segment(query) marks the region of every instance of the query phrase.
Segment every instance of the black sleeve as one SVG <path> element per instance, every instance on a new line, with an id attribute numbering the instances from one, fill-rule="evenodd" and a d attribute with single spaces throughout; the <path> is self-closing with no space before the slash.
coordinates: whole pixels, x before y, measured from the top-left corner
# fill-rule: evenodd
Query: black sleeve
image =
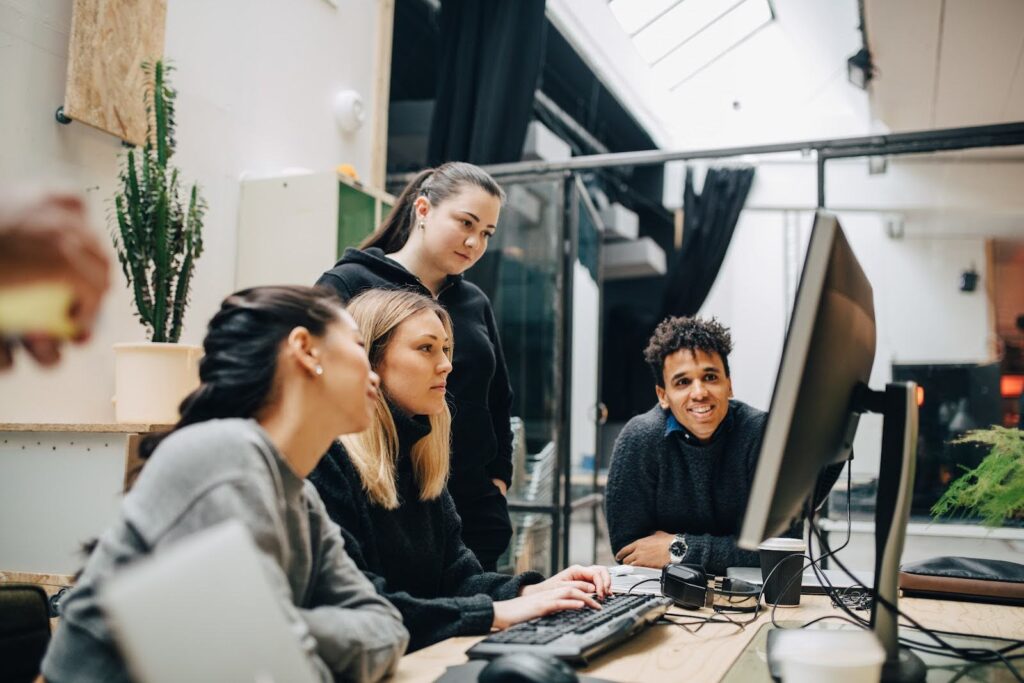
<path id="1" fill-rule="evenodd" d="M 740 566 L 759 566 L 759 557 L 757 551 L 750 551 L 739 548 L 736 543 L 737 537 L 732 535 L 718 536 L 707 534 L 684 534 L 687 544 L 687 551 L 682 562 L 689 564 L 701 564 L 707 572 L 717 575 L 725 575 L 727 567 Z"/>
<path id="2" fill-rule="evenodd" d="M 691 534 L 683 532 L 687 543 L 687 550 L 683 561 L 687 563 L 700 564 L 710 573 L 723 576 L 729 566 L 759 566 L 758 552 L 738 548 L 736 535 Z M 750 435 L 743 451 L 735 454 L 745 459 L 748 482 L 747 497 L 755 476 L 767 415 L 759 412 L 743 425 L 745 433 Z M 782 535 L 791 536 L 794 530 L 790 529 Z M 799 537 L 799 527 L 795 533 Z M 737 521 L 742 524 L 742 519 Z"/>
<path id="3" fill-rule="evenodd" d="M 346 304 L 353 296 L 351 289 L 344 279 L 337 274 L 331 271 L 325 271 L 316 282 L 316 286 L 324 286 L 336 291 Z"/>
<path id="4" fill-rule="evenodd" d="M 356 476 L 341 467 L 336 456 L 341 446 L 334 445 L 330 453 L 322 459 L 310 477 L 317 488 L 332 520 L 339 525 L 349 555 L 379 593 L 397 608 L 410 635 L 409 651 L 420 649 L 450 637 L 487 634 L 493 622 L 493 598 L 487 589 L 502 597 L 516 579 L 504 575 L 484 573 L 474 555 L 461 542 L 458 518 L 448 493 L 444 493 L 456 523 L 453 527 L 457 544 L 453 543 L 450 529 L 445 551 L 445 575 L 450 584 L 445 587 L 447 595 L 426 599 L 390 589 L 386 577 L 369 570 L 363 548 L 363 534 L 373 532 L 365 529 L 359 520 L 358 502 L 364 494 L 351 477 Z M 473 574 L 483 574 L 490 579 L 481 579 Z"/>
<path id="5" fill-rule="evenodd" d="M 735 536 L 718 536 L 685 534 L 689 548 L 683 562 L 703 565 L 707 571 L 724 575 L 726 568 L 734 566 L 759 566 L 758 552 L 741 549 L 737 546 Z M 813 509 L 817 510 L 824 502 L 842 471 L 846 462 L 827 466 L 822 469 L 813 492 Z M 804 518 L 802 515 L 792 526 L 779 535 L 792 538 L 801 538 L 804 526 Z"/>
<path id="6" fill-rule="evenodd" d="M 465 595 L 485 594 L 496 600 L 505 600 L 517 597 L 522 587 L 543 581 L 543 576 L 536 572 L 527 572 L 514 576 L 493 572 L 485 572 L 474 554 L 463 542 L 461 536 L 461 520 L 458 514 L 453 500 L 446 489 L 441 498 L 446 537 L 445 554 L 445 580 L 444 593 L 454 595 Z"/>
<path id="7" fill-rule="evenodd" d="M 489 632 L 494 618 L 492 597 L 482 593 L 460 596 L 425 598 L 416 597 L 405 591 L 394 591 L 390 589 L 385 577 L 364 569 L 363 573 L 371 582 L 379 593 L 398 609 L 402 616 L 403 622 L 410 635 L 408 652 L 423 648 L 451 637 L 461 636 L 484 635 Z M 350 554 L 355 557 L 351 550 L 352 543 L 356 542 L 351 535 L 343 532 Z"/>
<path id="8" fill-rule="evenodd" d="M 653 455 L 649 446 L 644 443 L 642 426 L 632 422 L 624 428 L 615 442 L 605 492 L 605 512 L 613 555 L 630 543 L 658 531 L 656 510 L 654 498 L 657 490 L 657 472 L 650 464 Z"/>
<path id="9" fill-rule="evenodd" d="M 513 395 L 496 321 L 489 301 L 485 308 L 486 322 L 495 353 L 495 373 L 490 385 L 488 407 L 497 443 L 497 452 L 488 466 L 488 475 L 493 479 L 499 479 L 510 485 L 513 471 L 512 458 L 512 445 L 513 437 L 510 420 Z"/>

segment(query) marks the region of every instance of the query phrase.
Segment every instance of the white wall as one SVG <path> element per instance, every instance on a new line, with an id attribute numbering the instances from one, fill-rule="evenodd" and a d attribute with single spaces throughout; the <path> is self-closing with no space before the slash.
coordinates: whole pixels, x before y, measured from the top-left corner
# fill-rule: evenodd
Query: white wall
<path id="1" fill-rule="evenodd" d="M 975 215 L 976 234 L 930 236 L 920 222 L 935 222 L 934 214 L 907 213 L 905 238 L 890 238 L 885 230 L 892 209 L 917 200 L 911 190 L 917 185 L 905 176 L 888 179 L 898 187 L 868 189 L 856 182 L 857 168 L 849 167 L 846 185 L 837 184 L 836 198 L 852 210 L 837 212 L 851 245 L 874 289 L 878 345 L 870 384 L 879 389 L 891 380 L 892 363 L 990 361 L 990 341 L 995 326 L 983 283 L 973 294 L 958 291 L 960 272 L 973 265 L 984 284 L 990 274 L 986 271 L 984 215 Z M 812 211 L 772 209 L 768 199 L 784 195 L 778 206 L 806 206 L 806 187 L 791 180 L 803 171 L 799 166 L 760 166 L 748 207 L 755 207 L 742 213 L 721 271 L 699 314 L 716 316 L 732 330 L 735 348 L 730 358 L 735 397 L 764 410 L 769 407 L 787 322 L 813 218 Z M 867 415 L 861 422 L 855 446 L 854 473 L 877 473 L 881 419 Z M 886 199 L 883 211 L 871 211 L 869 202 Z M 961 193 L 959 202 L 969 204 L 966 193 Z M 898 185 L 908 190 L 900 195 Z"/>
<path id="2" fill-rule="evenodd" d="M 571 462 L 574 470 L 580 469 L 585 457 L 595 457 L 597 431 L 595 420 L 595 407 L 600 400 L 597 389 L 600 360 L 598 354 L 600 307 L 600 290 L 587 268 L 578 261 L 573 262 L 572 357 L 571 393 L 572 401 L 570 420 L 570 446 Z"/>
<path id="3" fill-rule="evenodd" d="M 739 220 L 721 270 L 699 314 L 703 316 L 715 316 L 731 330 L 735 348 L 729 359 L 733 388 L 736 398 L 766 411 L 772 395 L 777 367 L 782 351 L 788 305 L 785 294 L 784 259 L 784 216 L 782 212 L 744 212 Z"/>
<path id="4" fill-rule="evenodd" d="M 373 108 L 378 3 L 373 0 L 342 0 L 337 8 L 322 0 L 172 0 L 168 3 L 165 56 L 178 66 L 172 80 L 178 91 L 178 153 L 175 160 L 186 179 L 199 181 L 210 207 L 204 233 L 206 250 L 199 261 L 182 341 L 199 343 L 206 322 L 222 298 L 233 289 L 240 175 L 273 173 L 292 166 L 323 170 L 348 161 L 365 177 L 370 171 L 371 123 L 353 135 L 341 134 L 332 121 L 331 99 L 338 90 L 352 88 L 363 95 L 368 123 L 379 115 Z M 97 231 L 106 234 L 106 217 L 118 169 L 119 140 L 81 124 L 57 125 L 52 113 L 63 101 L 72 3 L 65 0 L 0 0 L 0 131 L 0 183 L 32 179 L 63 182 L 87 194 L 90 213 Z M 69 351 L 59 368 L 45 372 L 24 361 L 0 379 L 0 422 L 112 422 L 112 343 L 142 339 L 144 332 L 135 320 L 124 280 L 118 271 L 92 343 Z M 325 268 L 334 255 L 324 254 Z M 309 272 L 310 283 L 320 272 Z"/>

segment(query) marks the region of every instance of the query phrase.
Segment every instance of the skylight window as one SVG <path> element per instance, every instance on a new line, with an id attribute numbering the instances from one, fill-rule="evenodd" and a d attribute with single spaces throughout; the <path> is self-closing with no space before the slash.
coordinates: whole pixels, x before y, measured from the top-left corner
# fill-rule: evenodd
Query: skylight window
<path id="1" fill-rule="evenodd" d="M 706 68 L 774 19 L 774 10 L 769 0 L 611 0 L 609 8 L 631 38 L 640 54 L 669 89 L 675 89 Z"/>
<path id="2" fill-rule="evenodd" d="M 611 0 L 610 5 L 611 11 L 627 33 L 632 36 L 657 19 L 667 11 L 680 4 L 682 0 Z"/>

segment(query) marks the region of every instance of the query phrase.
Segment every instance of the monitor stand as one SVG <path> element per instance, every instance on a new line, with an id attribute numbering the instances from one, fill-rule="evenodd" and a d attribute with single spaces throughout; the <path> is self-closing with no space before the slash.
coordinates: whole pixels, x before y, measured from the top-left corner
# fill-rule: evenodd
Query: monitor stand
<path id="1" fill-rule="evenodd" d="M 898 578 L 913 490 L 918 432 L 917 386 L 914 382 L 888 383 L 884 391 L 875 391 L 861 384 L 855 394 L 855 410 L 883 414 L 882 444 L 875 513 L 875 545 L 874 592 L 877 597 L 872 604 L 870 622 L 873 630 L 886 652 L 886 661 L 883 668 L 882 682 L 914 683 L 925 680 L 926 666 L 919 656 L 898 644 Z"/>
<path id="2" fill-rule="evenodd" d="M 886 661 L 883 668 L 882 681 L 886 683 L 917 683 L 925 680 L 927 671 L 923 660 L 916 654 L 898 644 L 898 616 L 895 611 L 898 601 L 898 577 L 913 489 L 918 429 L 917 385 L 912 382 L 887 384 L 885 391 L 875 391 L 863 384 L 858 385 L 853 398 L 854 411 L 860 413 L 870 412 L 883 414 L 882 444 L 875 515 L 876 554 L 874 572 L 874 593 L 881 598 L 873 601 L 870 620 L 871 627 L 886 652 Z M 768 656 L 771 659 L 770 642 Z"/>

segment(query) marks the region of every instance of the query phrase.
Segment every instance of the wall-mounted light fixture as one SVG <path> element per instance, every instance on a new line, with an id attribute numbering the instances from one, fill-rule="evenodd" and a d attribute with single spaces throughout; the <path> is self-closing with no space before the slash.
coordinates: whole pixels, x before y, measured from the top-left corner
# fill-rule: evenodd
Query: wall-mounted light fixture
<path id="1" fill-rule="evenodd" d="M 972 292 L 976 289 L 979 278 L 979 276 L 973 266 L 970 268 L 962 272 L 960 278 L 960 291 L 965 292 Z"/>
<path id="2" fill-rule="evenodd" d="M 858 52 L 848 58 L 847 62 L 848 72 L 848 79 L 850 83 L 862 89 L 866 89 L 868 85 L 873 78 L 875 69 L 870 51 L 866 48 L 861 48 Z"/>

